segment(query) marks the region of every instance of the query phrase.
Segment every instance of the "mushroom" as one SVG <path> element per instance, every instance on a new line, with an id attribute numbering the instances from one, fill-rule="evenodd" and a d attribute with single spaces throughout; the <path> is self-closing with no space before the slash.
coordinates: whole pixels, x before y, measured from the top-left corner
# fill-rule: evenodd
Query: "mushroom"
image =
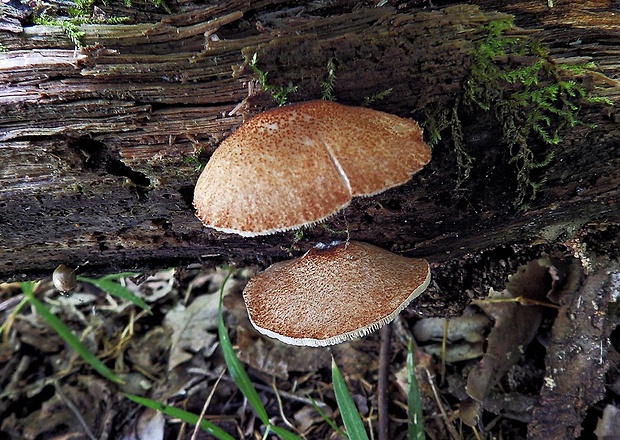
<path id="1" fill-rule="evenodd" d="M 296 228 L 318 222 L 346 207 L 354 196 L 371 196 L 405 183 L 430 160 L 430 149 L 423 142 L 422 131 L 415 121 L 366 108 L 346 106 L 328 101 L 311 101 L 277 108 L 258 114 L 242 125 L 219 146 L 201 174 L 195 187 L 194 202 L 197 217 L 207 226 L 223 232 L 235 233 L 245 236 L 264 235 Z"/>
<path id="2" fill-rule="evenodd" d="M 274 264 L 263 272 L 251 278 L 243 292 L 250 320 L 259 332 L 292 345 L 319 346 L 331 345 L 368 334 L 390 322 L 416 297 L 426 289 L 430 281 L 430 269 L 426 260 L 403 257 L 366 243 L 351 241 L 315 246 L 300 258 Z"/>
<path id="3" fill-rule="evenodd" d="M 64 294 L 72 290 L 77 286 L 76 269 L 73 269 L 61 263 L 54 271 L 52 275 L 52 280 L 55 287 L 59 291 Z"/>

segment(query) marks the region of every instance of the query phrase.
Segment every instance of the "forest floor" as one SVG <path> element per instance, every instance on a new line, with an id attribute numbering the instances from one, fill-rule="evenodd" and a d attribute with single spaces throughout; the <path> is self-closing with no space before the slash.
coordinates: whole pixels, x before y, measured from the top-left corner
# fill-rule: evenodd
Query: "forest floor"
<path id="1" fill-rule="evenodd" d="M 34 292 L 47 308 L 74 332 L 92 352 L 126 382 L 123 386 L 111 383 L 88 365 L 29 303 L 17 310 L 24 297 L 18 283 L 0 285 L 0 319 L 4 326 L 0 351 L 0 439 L 200 439 L 213 438 L 189 425 L 126 399 L 125 393 L 145 396 L 203 416 L 236 438 L 262 438 L 264 427 L 227 372 L 217 333 L 219 294 L 228 270 L 206 270 L 199 265 L 118 279 L 121 284 L 150 305 L 152 314 L 82 281 L 66 296 L 55 289 L 50 279 L 43 281 Z M 421 318 L 414 305 L 402 313 L 392 326 L 388 380 L 389 439 L 407 439 L 407 389 L 405 363 L 409 338 L 415 341 L 414 357 L 423 406 L 427 439 L 498 438 L 504 439 L 541 438 L 553 431 L 589 438 L 620 435 L 614 428 L 620 391 L 617 343 L 592 333 L 592 328 L 614 325 L 605 313 L 560 319 L 571 314 L 570 308 L 589 302 L 600 312 L 609 306 L 601 301 L 601 287 L 585 280 L 578 260 L 555 261 L 539 259 L 522 266 L 506 285 L 498 285 L 485 300 L 476 300 L 457 318 Z M 312 399 L 339 428 L 343 426 L 332 386 L 330 364 L 334 356 L 372 439 L 377 437 L 380 332 L 329 348 L 292 347 L 258 334 L 250 325 L 241 293 L 253 270 L 237 270 L 225 285 L 224 312 L 229 335 L 273 423 L 311 440 L 344 438 L 325 422 L 312 404 Z M 558 351 L 571 338 L 580 348 Z"/>

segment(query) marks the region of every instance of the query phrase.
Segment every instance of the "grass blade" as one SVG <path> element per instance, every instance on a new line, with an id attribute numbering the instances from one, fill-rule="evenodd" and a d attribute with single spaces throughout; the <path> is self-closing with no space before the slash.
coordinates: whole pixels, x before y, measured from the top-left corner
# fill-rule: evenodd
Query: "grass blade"
<path id="1" fill-rule="evenodd" d="M 281 438 L 285 440 L 302 440 L 302 438 L 291 432 L 283 428 L 282 428 L 272 424 L 268 425 L 269 431 L 270 430 Z"/>
<path id="2" fill-rule="evenodd" d="M 335 424 L 325 413 L 311 396 L 307 396 L 311 401 L 312 405 L 314 408 L 319 414 L 322 419 L 331 427 L 334 432 L 336 432 L 343 437 L 346 437 L 346 433 Z"/>
<path id="3" fill-rule="evenodd" d="M 127 398 L 141 405 L 161 412 L 169 416 L 180 419 L 187 423 L 195 426 L 198 422 L 199 416 L 193 413 L 143 397 L 130 394 L 124 394 Z M 234 438 L 217 426 L 206 420 L 202 419 L 200 422 L 200 428 L 204 431 L 214 436 L 220 440 L 234 440 Z"/>
<path id="4" fill-rule="evenodd" d="M 140 298 L 128 289 L 112 279 L 112 274 L 101 278 L 91 278 L 80 276 L 76 277 L 78 281 L 89 283 L 108 293 L 113 296 L 126 300 L 151 313 L 150 307 Z M 121 274 L 113 274 L 114 278 L 115 277 Z M 127 274 L 133 274 L 132 272 Z"/>
<path id="5" fill-rule="evenodd" d="M 423 419 L 422 406 L 414 366 L 412 344 L 411 339 L 408 344 L 408 351 L 406 361 L 407 380 L 408 386 L 407 394 L 408 410 L 408 440 L 426 440 Z"/>
<path id="6" fill-rule="evenodd" d="M 224 286 L 233 272 L 231 271 L 227 276 L 222 284 L 220 292 L 220 298 L 218 316 L 218 332 L 220 344 L 222 349 L 226 365 L 233 380 L 255 411 L 262 422 L 266 425 L 270 425 L 267 413 L 249 377 L 245 371 L 241 363 L 237 358 L 235 354 L 223 320 L 222 305 Z"/>
<path id="7" fill-rule="evenodd" d="M 100 374 L 106 378 L 116 383 L 122 384 L 124 381 L 116 375 L 91 352 L 67 326 L 57 317 L 52 313 L 34 296 L 32 284 L 30 283 L 21 283 L 23 292 L 28 300 L 33 306 L 39 314 L 62 338 L 65 342 L 79 354 L 82 359 L 96 370 Z M 25 286 L 26 284 L 30 284 L 30 286 Z"/>
<path id="8" fill-rule="evenodd" d="M 137 276 L 141 274 L 138 272 L 118 272 L 120 273 L 109 274 L 101 277 L 100 279 L 107 280 L 117 280 L 121 278 L 132 278 Z"/>
<path id="9" fill-rule="evenodd" d="M 260 419 L 267 428 L 285 440 L 302 440 L 300 437 L 285 429 L 272 425 L 269 419 L 265 408 L 259 396 L 243 366 L 236 356 L 234 351 L 223 320 L 222 305 L 224 286 L 233 273 L 232 269 L 223 282 L 220 291 L 220 297 L 218 315 L 218 334 L 221 347 L 227 367 L 232 378 L 236 385 L 246 398 Z"/>
<path id="10" fill-rule="evenodd" d="M 349 440 L 369 440 L 361 418 L 353 400 L 348 390 L 345 382 L 332 356 L 332 380 L 336 399 Z"/>

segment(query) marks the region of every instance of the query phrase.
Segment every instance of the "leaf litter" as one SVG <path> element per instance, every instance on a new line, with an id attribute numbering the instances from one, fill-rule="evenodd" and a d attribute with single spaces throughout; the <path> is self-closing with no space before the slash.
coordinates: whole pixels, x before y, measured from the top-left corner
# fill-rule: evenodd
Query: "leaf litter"
<path id="1" fill-rule="evenodd" d="M 256 435 L 259 423 L 225 373 L 216 335 L 217 295 L 227 269 L 205 270 L 196 266 L 122 280 L 122 284 L 152 307 L 153 316 L 134 306 L 101 293 L 93 286 L 81 283 L 72 295 L 62 297 L 49 285 L 40 293 L 48 307 L 126 382 L 119 389 L 94 374 L 28 306 L 16 315 L 0 349 L 0 432 L 8 439 L 114 438 L 129 439 L 188 438 L 192 430 L 156 411 L 140 408 L 123 397 L 121 391 L 145 396 L 199 413 L 206 400 L 206 417 L 238 438 Z M 528 363 L 532 345 L 549 348 L 552 333 L 561 340 L 562 329 L 554 323 L 556 309 L 541 304 L 559 304 L 561 313 L 565 298 L 575 297 L 581 275 L 571 261 L 534 260 L 519 269 L 502 291 L 491 290 L 488 299 L 475 301 L 459 318 L 417 319 L 410 327 L 420 346 L 415 348 L 414 357 L 428 433 L 438 438 L 455 435 L 453 416 L 457 415 L 486 432 L 505 426 L 509 419 L 531 424 L 533 437 L 541 438 L 536 407 L 545 410 L 537 394 L 551 381 L 575 380 L 573 376 L 545 375 L 544 358 L 534 365 Z M 287 420 L 308 439 L 338 438 L 312 405 L 310 396 L 325 414 L 342 426 L 329 377 L 329 350 L 291 347 L 259 335 L 249 324 L 240 293 L 251 271 L 239 271 L 226 288 L 225 306 L 228 326 L 240 359 L 244 362 L 270 415 Z M 377 334 L 331 348 L 362 417 L 375 424 L 378 339 Z M 391 414 L 395 440 L 406 436 L 406 404 L 403 347 L 396 341 L 410 337 L 406 323 L 393 341 Z M 4 319 L 11 310 L 11 296 L 20 294 L 14 285 L 1 285 L 0 310 Z M 613 432 L 616 411 L 608 409 L 598 431 Z M 460 404 L 449 408 L 445 400 L 461 400 Z M 557 405 L 552 393 L 547 394 L 549 401 Z M 463 355 L 453 347 L 465 347 Z"/>

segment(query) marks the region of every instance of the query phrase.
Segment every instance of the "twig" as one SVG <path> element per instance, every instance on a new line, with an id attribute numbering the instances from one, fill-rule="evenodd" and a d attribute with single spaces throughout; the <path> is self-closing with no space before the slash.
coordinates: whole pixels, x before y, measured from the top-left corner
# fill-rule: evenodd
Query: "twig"
<path id="1" fill-rule="evenodd" d="M 53 384 L 56 392 L 61 401 L 67 406 L 74 415 L 78 421 L 82 426 L 86 435 L 92 440 L 98 440 L 91 431 L 77 408 L 71 400 L 66 396 L 62 390 L 58 381 L 54 379 Z"/>
<path id="2" fill-rule="evenodd" d="M 312 399 L 298 396 L 292 393 L 281 390 L 277 393 L 282 397 L 299 402 L 309 405 L 312 405 Z M 263 391 L 268 391 L 273 393 L 275 391 L 271 387 L 258 383 L 254 383 L 255 387 Z M 314 403 L 321 408 L 327 407 L 328 405 L 321 401 L 315 401 Z M 225 377 L 224 380 L 228 380 Z"/>
<path id="3" fill-rule="evenodd" d="M 223 376 L 227 369 L 224 368 L 217 379 L 215 383 L 204 404 L 193 432 L 190 440 L 196 440 L 199 429 L 201 422 L 204 418 L 205 413 L 208 407 L 218 385 Z"/>
<path id="4" fill-rule="evenodd" d="M 454 427 L 448 417 L 444 409 L 436 388 L 434 381 L 430 372 L 427 368 L 424 368 L 436 402 L 438 408 L 441 414 L 447 429 L 450 433 L 452 438 L 456 440 L 462 438 L 456 431 Z"/>
<path id="5" fill-rule="evenodd" d="M 278 408 L 280 413 L 280 415 L 286 425 L 290 428 L 295 431 L 297 431 L 297 429 L 286 417 L 284 413 L 282 402 L 279 392 L 276 386 L 275 380 L 275 376 L 272 383 L 272 388 L 275 394 L 276 399 L 278 404 Z"/>
<path id="6" fill-rule="evenodd" d="M 389 323 L 381 329 L 381 341 L 379 357 L 378 398 L 378 440 L 389 440 L 389 421 L 388 398 L 388 389 L 390 357 L 390 348 L 392 333 L 392 327 Z"/>

